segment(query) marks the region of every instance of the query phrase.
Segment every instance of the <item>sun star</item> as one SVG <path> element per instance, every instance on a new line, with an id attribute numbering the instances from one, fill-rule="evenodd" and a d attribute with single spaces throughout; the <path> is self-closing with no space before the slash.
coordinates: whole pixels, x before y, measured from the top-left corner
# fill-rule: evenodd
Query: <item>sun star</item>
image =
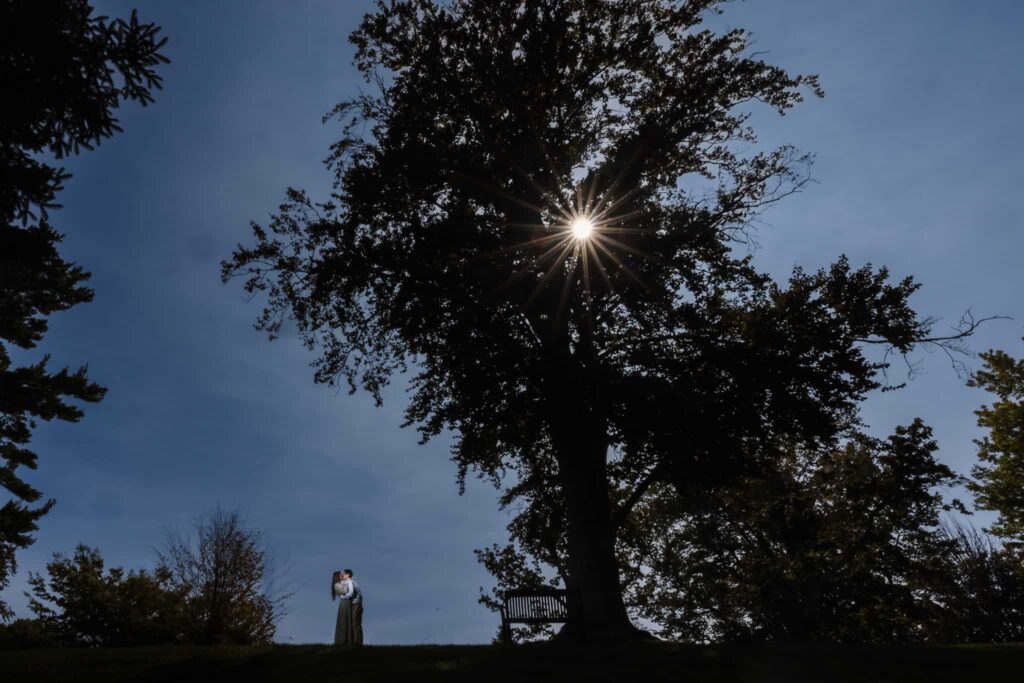
<path id="1" fill-rule="evenodd" d="M 570 225 L 570 228 L 577 240 L 584 240 L 590 237 L 594 228 L 592 221 L 587 216 L 579 216 L 574 218 Z"/>

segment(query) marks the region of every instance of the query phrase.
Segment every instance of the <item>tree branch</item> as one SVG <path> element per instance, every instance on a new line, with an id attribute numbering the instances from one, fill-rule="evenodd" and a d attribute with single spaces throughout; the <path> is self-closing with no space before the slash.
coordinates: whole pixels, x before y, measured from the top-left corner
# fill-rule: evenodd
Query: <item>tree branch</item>
<path id="1" fill-rule="evenodd" d="M 613 530 L 617 530 L 625 521 L 629 514 L 650 488 L 659 478 L 663 468 L 659 463 L 637 483 L 633 490 L 627 498 L 612 515 L 612 520 Z"/>

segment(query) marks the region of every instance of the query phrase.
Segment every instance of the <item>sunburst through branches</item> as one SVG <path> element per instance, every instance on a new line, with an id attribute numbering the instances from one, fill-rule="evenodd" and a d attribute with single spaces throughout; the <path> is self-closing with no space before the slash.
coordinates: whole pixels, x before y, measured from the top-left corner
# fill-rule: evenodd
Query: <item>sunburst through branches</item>
<path id="1" fill-rule="evenodd" d="M 629 253 L 646 256 L 643 252 L 614 236 L 638 231 L 622 223 L 634 214 L 620 211 L 633 193 L 623 193 L 612 200 L 614 185 L 597 200 L 594 185 L 586 193 L 578 186 L 573 201 L 561 193 L 543 192 L 552 203 L 545 207 L 531 207 L 546 220 L 541 224 L 519 224 L 515 226 L 530 230 L 533 238 L 501 250 L 520 254 L 526 257 L 503 287 L 510 286 L 531 275 L 538 280 L 526 304 L 531 304 L 559 272 L 563 274 L 563 285 L 556 315 L 560 315 L 575 285 L 582 285 L 584 300 L 590 301 L 595 283 L 612 290 L 612 272 L 620 272 L 642 286 L 642 282 L 623 260 L 620 254 Z"/>

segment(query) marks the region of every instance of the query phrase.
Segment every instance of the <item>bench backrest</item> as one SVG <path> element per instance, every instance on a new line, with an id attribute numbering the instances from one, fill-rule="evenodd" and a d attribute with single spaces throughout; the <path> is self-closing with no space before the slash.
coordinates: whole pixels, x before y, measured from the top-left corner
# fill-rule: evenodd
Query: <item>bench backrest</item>
<path id="1" fill-rule="evenodd" d="M 577 594 L 573 591 L 561 589 L 518 589 L 505 592 L 504 609 L 506 619 L 510 622 L 524 623 L 557 622 L 567 622 L 575 619 L 579 612 L 580 603 Z"/>

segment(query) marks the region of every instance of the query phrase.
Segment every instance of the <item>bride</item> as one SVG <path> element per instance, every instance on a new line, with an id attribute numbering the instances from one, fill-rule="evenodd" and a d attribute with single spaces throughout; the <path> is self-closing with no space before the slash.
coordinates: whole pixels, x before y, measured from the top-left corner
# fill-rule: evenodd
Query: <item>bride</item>
<path id="1" fill-rule="evenodd" d="M 355 632 L 353 620 L 353 605 L 351 599 L 341 599 L 338 608 L 334 641 L 334 645 L 355 645 Z M 335 571 L 331 578 L 331 591 L 332 601 L 337 599 L 339 595 L 344 595 L 350 592 L 351 588 L 347 579 L 343 578 L 341 571 Z"/>

